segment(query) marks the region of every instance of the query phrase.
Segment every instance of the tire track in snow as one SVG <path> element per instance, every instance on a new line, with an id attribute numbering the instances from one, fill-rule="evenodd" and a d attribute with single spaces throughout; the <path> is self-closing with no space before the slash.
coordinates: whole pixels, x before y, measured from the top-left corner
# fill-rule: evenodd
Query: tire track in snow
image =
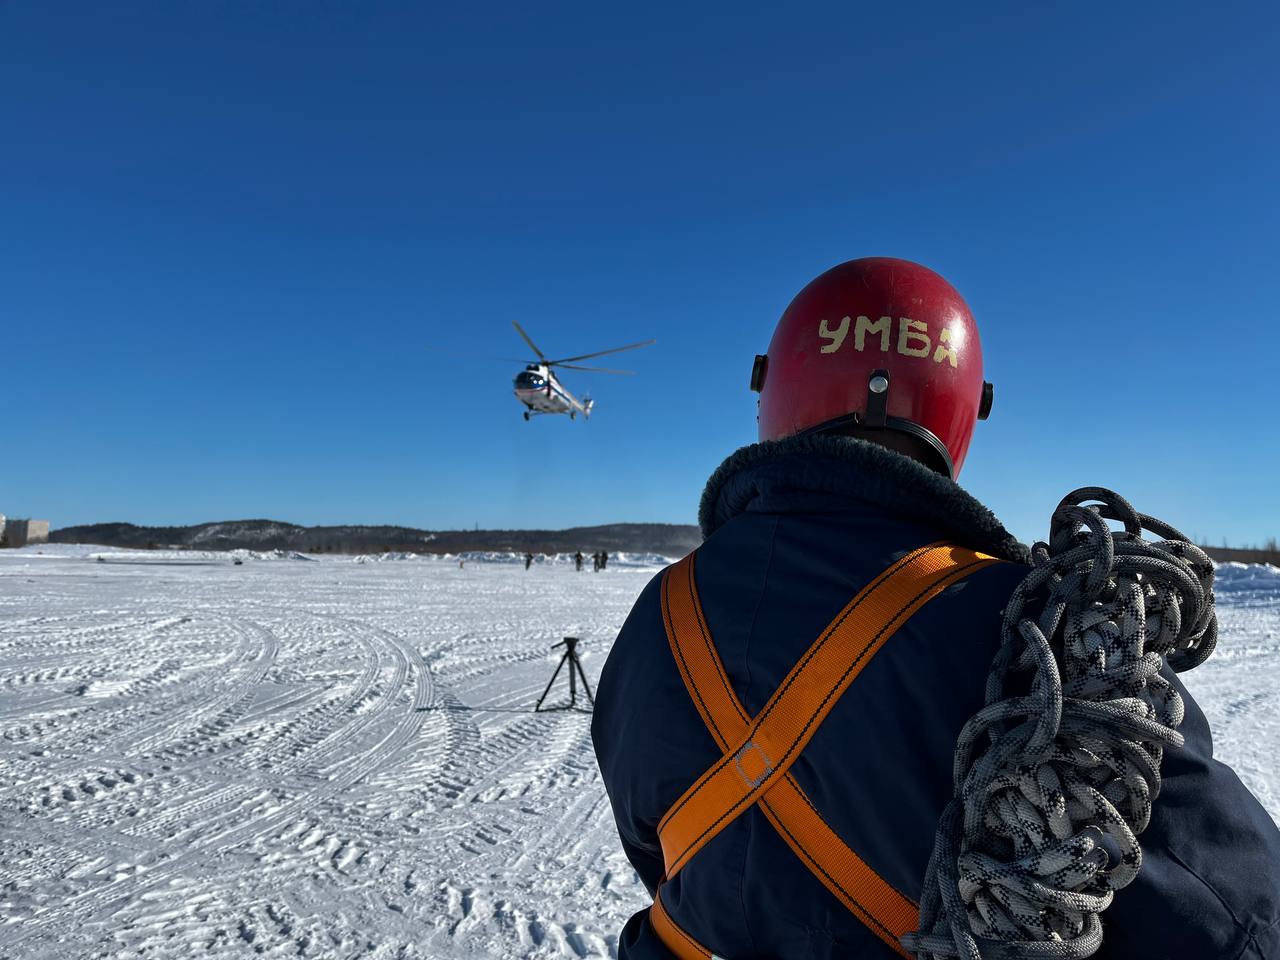
<path id="1" fill-rule="evenodd" d="M 374 686 L 383 653 L 390 653 L 395 672 L 384 696 L 375 707 L 338 730 L 337 735 L 323 738 L 309 754 L 296 753 L 280 764 L 286 774 L 308 765 L 332 771 L 309 790 L 281 803 L 272 804 L 239 825 L 220 830 L 210 829 L 224 818 L 216 816 L 190 830 L 199 838 L 184 842 L 182 851 L 158 862 L 144 873 L 131 874 L 69 899 L 56 913 L 46 912 L 29 917 L 18 932 L 0 931 L 0 946 L 10 947 L 33 938 L 60 942 L 73 935 L 73 929 L 101 920 L 124 903 L 166 883 L 168 879 L 208 856 L 217 857 L 277 829 L 323 798 L 352 786 L 406 746 L 416 734 L 434 694 L 433 678 L 418 650 L 390 632 L 352 620 L 331 616 L 327 618 L 351 631 L 374 656 L 356 686 L 343 701 L 350 708 L 362 701 Z M 396 706 L 411 671 L 414 679 L 407 705 L 388 732 L 349 759 L 331 765 L 337 754 L 351 745 L 357 734 Z M 254 786 L 224 790 L 184 809 L 187 816 L 243 798 Z M 383 645 L 380 649 L 370 638 L 376 638 Z"/>
<path id="2" fill-rule="evenodd" d="M 480 567 L 462 573 L 435 563 L 351 567 L 334 561 L 311 565 L 262 564 L 240 571 L 185 571 L 179 576 L 95 584 L 48 605 L 56 615 L 74 606 L 122 620 L 122 609 L 156 608 L 155 597 L 206 620 L 231 611 L 266 624 L 280 637 L 278 660 L 230 725 L 206 705 L 218 686 L 186 701 L 205 721 L 153 747 L 150 760 L 138 759 L 139 781 L 67 802 L 82 830 L 57 848 L 59 821 L 30 842 L 40 857 L 64 854 L 73 871 L 59 880 L 28 860 L 0 876 L 34 882 L 41 894 L 0 928 L 0 941 L 38 919 L 37 933 L 0 948 L 0 957 L 110 956 L 119 960 L 175 960 L 189 956 L 421 957 L 574 957 L 616 954 L 616 931 L 640 893 L 627 879 L 594 765 L 585 715 L 528 713 L 556 663 L 547 648 L 566 632 L 587 637 L 586 669 L 594 686 L 605 639 L 616 629 L 643 580 L 517 572 Z M 412 655 L 397 697 L 395 654 L 374 630 L 389 625 L 402 644 L 411 636 L 440 684 L 433 697 L 414 699 L 419 683 Z M 114 633 L 107 679 L 136 672 L 146 652 L 127 650 L 128 638 Z M 204 802 L 197 813 L 156 836 L 145 830 L 152 817 L 189 800 Z M 36 750 L 56 741 L 49 732 L 0 765 L 36 772 L 49 761 Z M 379 650 L 374 687 L 345 712 L 333 709 L 353 692 L 369 665 L 363 640 Z M 143 848 L 132 852 L 124 842 L 96 852 L 86 847 L 95 825 Z M 84 714 L 63 724 L 58 737 L 75 740 Z M 109 821 L 126 803 L 138 812 L 132 820 Z M 219 789 L 243 787 L 219 808 Z M 102 589 L 130 593 L 104 604 Z M 53 631 L 85 622 L 68 616 Z M 288 606 L 260 602 L 278 595 Z"/>

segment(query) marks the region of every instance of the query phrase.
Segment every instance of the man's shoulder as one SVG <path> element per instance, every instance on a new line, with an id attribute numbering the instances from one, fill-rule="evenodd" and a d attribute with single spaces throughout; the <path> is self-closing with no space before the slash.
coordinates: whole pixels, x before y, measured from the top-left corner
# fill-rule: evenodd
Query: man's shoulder
<path id="1" fill-rule="evenodd" d="M 651 576 L 633 603 L 631 612 L 623 626 L 624 633 L 638 615 L 652 610 L 660 610 L 662 584 L 664 579 L 679 561 L 672 561 Z"/>
<path id="2" fill-rule="evenodd" d="M 674 561 L 651 576 L 633 603 L 631 609 L 610 649 L 609 660 L 617 668 L 625 664 L 628 671 L 637 668 L 648 670 L 659 669 L 654 663 L 654 646 L 666 646 L 661 594 L 663 579 L 675 565 Z"/>

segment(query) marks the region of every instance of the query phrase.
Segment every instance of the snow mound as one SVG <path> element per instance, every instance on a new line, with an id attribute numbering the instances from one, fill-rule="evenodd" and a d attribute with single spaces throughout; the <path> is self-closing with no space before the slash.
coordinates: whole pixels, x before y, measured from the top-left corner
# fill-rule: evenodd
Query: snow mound
<path id="1" fill-rule="evenodd" d="M 215 558 L 229 554 L 232 558 L 259 560 L 290 560 L 314 562 L 316 558 L 296 551 L 277 549 L 266 551 L 258 551 L 243 549 L 239 549 L 226 552 L 210 552 Z"/>
<path id="2" fill-rule="evenodd" d="M 350 558 L 351 562 L 360 564 L 411 561 L 434 563 L 521 565 L 525 562 L 525 554 L 501 551 L 470 551 L 458 553 L 428 554 L 394 551 L 376 554 L 365 554 Z M 620 552 L 609 554 L 608 569 L 618 568 L 635 569 L 660 568 L 672 563 L 673 559 L 654 553 L 638 553 Z M 552 554 L 534 554 L 533 566 L 570 566 L 574 564 L 574 555 L 567 553 Z M 584 563 L 590 561 L 590 554 L 584 554 Z"/>
<path id="3" fill-rule="evenodd" d="M 360 564 L 394 561 L 403 561 L 424 559 L 420 555 L 412 552 L 393 551 L 377 554 L 358 555 L 352 558 L 352 562 Z"/>
<path id="4" fill-rule="evenodd" d="M 1225 593 L 1243 591 L 1270 591 L 1280 597 L 1280 568 L 1269 564 L 1230 562 L 1217 564 L 1214 585 L 1215 593 Z"/>

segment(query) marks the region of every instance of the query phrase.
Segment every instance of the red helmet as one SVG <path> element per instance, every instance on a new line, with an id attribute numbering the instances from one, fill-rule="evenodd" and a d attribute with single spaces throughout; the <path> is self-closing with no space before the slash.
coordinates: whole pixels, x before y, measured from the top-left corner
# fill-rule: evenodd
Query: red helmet
<path id="1" fill-rule="evenodd" d="M 983 381 L 982 355 L 977 327 L 963 298 L 944 278 L 917 263 L 893 258 L 864 258 L 841 263 L 809 283 L 788 306 L 776 328 L 766 356 L 757 356 L 750 386 L 759 393 L 759 436 L 762 441 L 853 425 L 898 430 L 917 436 L 935 450 L 953 479 L 962 467 L 977 419 L 986 419 L 992 402 L 992 385 Z"/>

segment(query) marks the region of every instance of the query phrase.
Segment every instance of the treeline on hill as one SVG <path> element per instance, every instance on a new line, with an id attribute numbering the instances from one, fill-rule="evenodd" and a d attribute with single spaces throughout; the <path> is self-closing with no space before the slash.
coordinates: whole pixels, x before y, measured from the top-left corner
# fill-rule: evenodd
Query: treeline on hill
<path id="1" fill-rule="evenodd" d="M 1214 561 L 1221 562 L 1262 563 L 1280 566 L 1280 550 L 1276 538 L 1272 537 L 1261 547 L 1238 548 L 1202 546 L 1205 551 Z"/>
<path id="2" fill-rule="evenodd" d="M 502 552 L 571 553 L 575 550 L 650 553 L 673 557 L 684 555 L 701 543 L 697 527 L 689 525 L 655 524 L 617 524 L 556 530 L 495 530 L 429 531 L 409 527 L 348 525 L 308 527 L 268 520 L 247 520 L 172 527 L 148 527 L 125 523 L 109 523 L 67 527 L 50 532 L 51 542 L 96 544 L 138 549 L 170 548 L 219 550 L 238 549 L 268 550 L 277 549 L 313 553 L 357 554 L 394 551 L 420 553 Z M 1274 537 L 1259 547 L 1238 548 L 1201 546 L 1217 562 L 1269 563 L 1280 567 L 1280 547 Z"/>
<path id="3" fill-rule="evenodd" d="M 696 526 L 663 524 L 615 524 L 559 530 L 492 530 L 430 531 L 407 527 L 346 525 L 308 527 L 268 520 L 246 520 L 171 527 L 150 527 L 124 523 L 107 523 L 68 527 L 51 531 L 50 542 L 95 544 L 138 549 L 167 548 L 213 550 L 243 549 L 260 550 L 291 550 L 306 553 L 360 554 L 381 552 L 446 553 L 476 552 L 553 553 L 592 551 L 655 553 L 672 557 L 685 555 L 701 541 Z"/>

